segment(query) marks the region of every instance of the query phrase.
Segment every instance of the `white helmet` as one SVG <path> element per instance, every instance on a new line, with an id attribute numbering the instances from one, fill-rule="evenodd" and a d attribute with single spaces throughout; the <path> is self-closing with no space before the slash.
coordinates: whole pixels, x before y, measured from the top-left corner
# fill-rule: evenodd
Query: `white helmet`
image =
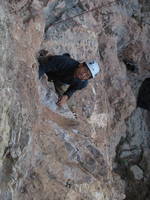
<path id="1" fill-rule="evenodd" d="M 93 78 L 99 73 L 100 69 L 99 65 L 96 61 L 92 60 L 93 61 L 87 61 L 85 62 L 92 75 Z"/>

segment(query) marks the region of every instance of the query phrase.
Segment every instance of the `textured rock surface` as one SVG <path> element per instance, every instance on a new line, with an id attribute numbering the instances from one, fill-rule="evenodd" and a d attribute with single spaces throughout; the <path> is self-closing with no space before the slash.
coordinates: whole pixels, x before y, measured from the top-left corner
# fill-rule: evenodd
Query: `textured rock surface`
<path id="1" fill-rule="evenodd" d="M 146 0 L 118 0 L 114 1 L 104 0 L 72 0 L 42 0 L 1 0 L 0 9 L 0 61 L 1 65 L 0 72 L 0 99 L 1 103 L 0 110 L 1 115 L 0 122 L 0 200 L 30 200 L 34 199 L 43 200 L 119 200 L 127 199 L 149 200 L 150 163 L 149 159 L 150 147 L 149 143 L 150 139 L 149 88 L 150 68 L 150 40 L 149 36 L 150 30 L 149 24 L 150 20 L 150 3 Z M 89 83 L 87 88 L 76 93 L 68 105 L 78 114 L 77 121 L 67 106 L 61 109 L 56 106 L 57 96 L 54 92 L 53 85 L 48 83 L 45 76 L 42 80 L 38 80 L 38 64 L 36 58 L 38 51 L 43 48 L 54 54 L 69 52 L 73 58 L 83 61 L 87 59 L 96 59 L 101 65 L 101 74 Z"/>

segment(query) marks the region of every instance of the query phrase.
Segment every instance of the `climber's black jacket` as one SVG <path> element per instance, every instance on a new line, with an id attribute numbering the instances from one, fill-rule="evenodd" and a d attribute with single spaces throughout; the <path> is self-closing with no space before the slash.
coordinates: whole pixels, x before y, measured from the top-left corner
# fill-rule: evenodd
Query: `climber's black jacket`
<path id="1" fill-rule="evenodd" d="M 50 81 L 52 80 L 54 81 L 58 80 L 64 83 L 65 84 L 69 84 L 70 86 L 66 92 L 63 94 L 66 95 L 69 97 L 71 97 L 73 93 L 77 90 L 79 90 L 87 86 L 88 82 L 88 80 L 81 80 L 73 77 L 74 73 L 74 72 L 77 67 L 78 67 L 79 63 L 79 62 L 71 58 L 69 54 L 62 54 L 64 55 L 59 55 L 51 56 L 47 58 L 43 56 L 42 56 L 38 58 L 39 64 L 39 79 L 45 72 L 48 77 L 49 82 Z"/>

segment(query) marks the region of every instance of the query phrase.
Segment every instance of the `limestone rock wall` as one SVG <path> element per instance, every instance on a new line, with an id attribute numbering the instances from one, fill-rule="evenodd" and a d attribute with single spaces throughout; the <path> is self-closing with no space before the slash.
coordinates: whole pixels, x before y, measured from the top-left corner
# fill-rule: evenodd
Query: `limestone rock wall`
<path id="1" fill-rule="evenodd" d="M 149 188 L 149 175 L 150 171 L 149 156 L 149 136 L 150 132 L 149 119 L 149 94 L 150 60 L 149 56 L 150 48 L 150 32 L 149 21 L 150 6 L 149 1 L 131 0 L 124 1 L 120 0 L 85 0 L 62 0 L 18 0 L 1 0 L 0 9 L 0 60 L 1 64 L 0 73 L 0 83 L 1 87 L 0 94 L 1 99 L 0 136 L 0 200 L 30 200 L 34 199 L 43 200 L 129 200 L 133 199 L 146 200 L 150 199 Z M 40 81 L 38 75 L 38 65 L 37 61 L 38 51 L 44 48 L 54 54 L 70 53 L 72 57 L 80 61 L 95 59 L 100 63 L 101 72 L 95 79 L 90 81 L 87 88 L 76 93 L 68 104 L 71 109 L 77 113 L 77 120 L 66 104 L 62 109 L 56 106 L 57 97 L 52 83 L 48 83 L 45 75 Z"/>

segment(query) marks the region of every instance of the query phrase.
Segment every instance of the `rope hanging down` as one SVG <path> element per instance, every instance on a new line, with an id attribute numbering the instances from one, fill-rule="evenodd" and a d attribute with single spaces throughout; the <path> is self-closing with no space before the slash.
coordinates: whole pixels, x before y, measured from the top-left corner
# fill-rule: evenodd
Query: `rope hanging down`
<path id="1" fill-rule="evenodd" d="M 47 27 L 45 31 L 46 31 L 52 26 L 56 25 L 60 23 L 67 22 L 65 21 L 71 20 L 79 16 L 86 14 L 90 12 L 92 12 L 96 10 L 100 9 L 104 7 L 110 6 L 112 4 L 116 2 L 115 1 L 105 4 L 100 5 L 102 6 L 95 7 L 91 9 L 85 11 L 72 17 L 67 18 L 63 20 L 60 20 L 56 22 L 52 23 Z"/>

